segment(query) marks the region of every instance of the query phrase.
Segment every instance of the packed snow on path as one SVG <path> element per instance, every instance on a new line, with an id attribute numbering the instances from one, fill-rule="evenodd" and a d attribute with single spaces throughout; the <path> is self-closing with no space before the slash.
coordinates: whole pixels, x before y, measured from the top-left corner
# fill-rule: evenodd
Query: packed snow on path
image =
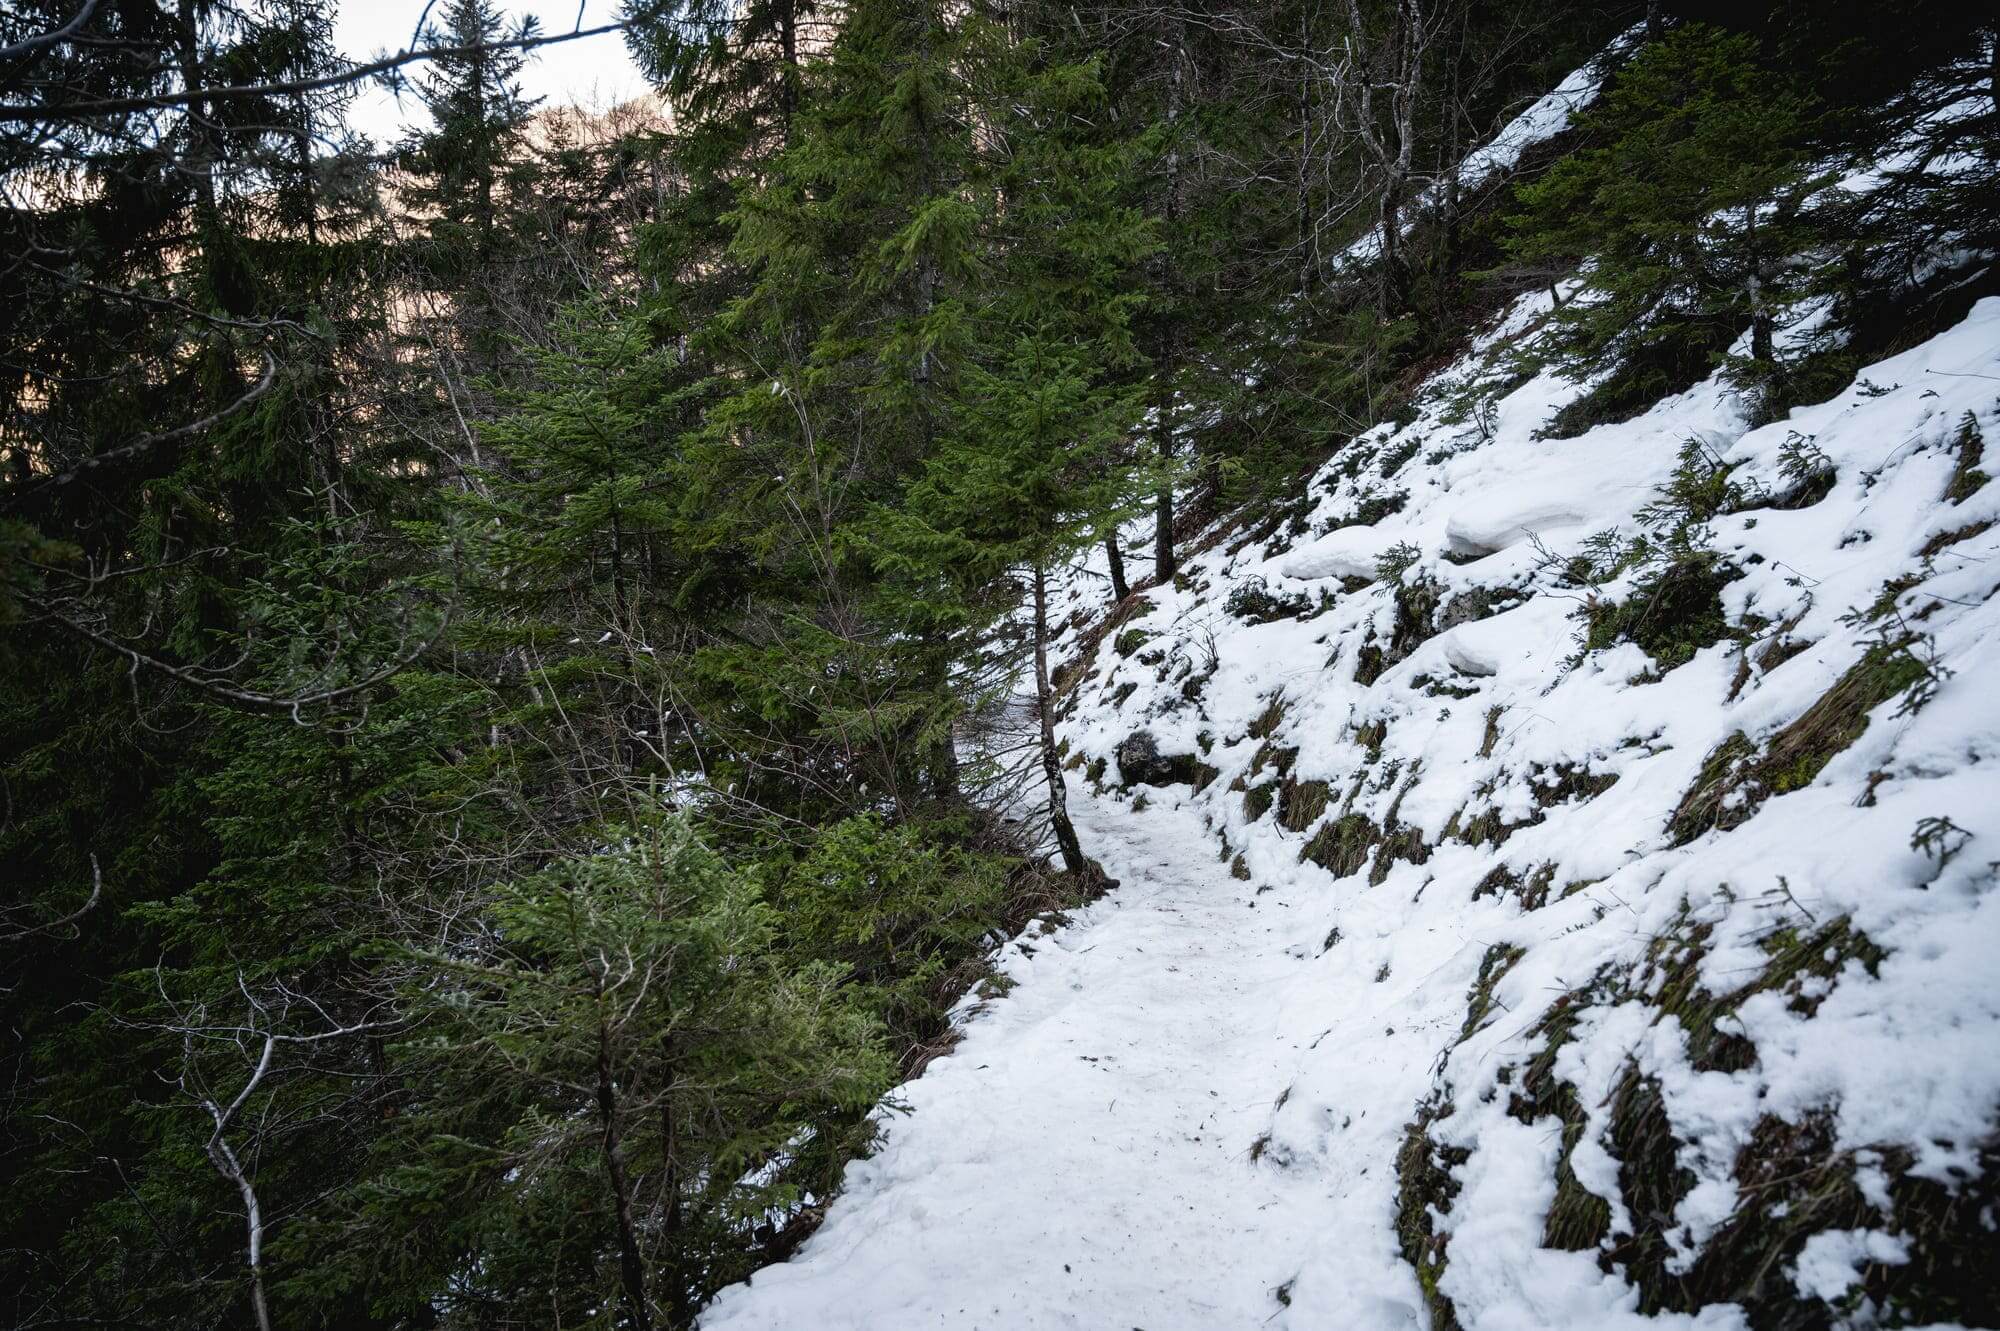
<path id="1" fill-rule="evenodd" d="M 909 1112 L 892 1117 L 880 1153 L 850 1168 L 846 1190 L 798 1257 L 724 1293 L 701 1320 L 702 1328 L 1126 1328 L 1173 1331 L 1276 1325 L 1306 1268 L 1342 1287 L 1354 1329 L 1419 1326 L 1416 1286 L 1385 1225 L 1394 1178 L 1385 1171 L 1337 1193 L 1326 1175 L 1272 1167 L 1267 1130 L 1303 1056 L 1317 1043 L 1362 1047 L 1381 1022 L 1407 1019 L 1379 989 L 1357 1006 L 1331 994 L 1300 963 L 1320 952 L 1324 931 L 1286 895 L 1231 878 L 1197 821 L 1173 804 L 1135 813 L 1085 798 L 1077 806 L 1080 833 L 1121 886 L 1053 932 L 1015 940 L 1000 962 L 1014 988 L 970 1017 L 960 1046 L 899 1093 Z M 1381 1087 L 1357 1080 L 1348 1112 L 1392 1137 L 1425 1070 L 1383 1075 Z M 1328 1263 L 1327 1235 L 1353 1234 Z"/>

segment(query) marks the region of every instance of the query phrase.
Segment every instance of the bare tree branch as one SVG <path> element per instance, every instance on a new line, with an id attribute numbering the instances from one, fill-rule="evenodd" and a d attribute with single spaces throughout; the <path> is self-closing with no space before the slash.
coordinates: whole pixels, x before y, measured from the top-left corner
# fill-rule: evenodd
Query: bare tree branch
<path id="1" fill-rule="evenodd" d="M 192 89 L 138 96 L 45 105 L 0 105 L 0 123 L 67 120 L 239 98 L 255 98 L 315 91 L 367 79 L 413 63 L 446 57 L 465 56 L 504 50 L 525 50 L 624 30 L 631 25 L 629 19 L 585 29 L 548 35 L 522 37 L 493 42 L 406 50 L 352 67 L 339 73 L 304 79 Z"/>

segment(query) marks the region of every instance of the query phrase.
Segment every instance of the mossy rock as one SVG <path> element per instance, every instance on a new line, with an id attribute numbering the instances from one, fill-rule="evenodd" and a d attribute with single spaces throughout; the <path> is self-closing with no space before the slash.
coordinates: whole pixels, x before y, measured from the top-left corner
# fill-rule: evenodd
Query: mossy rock
<path id="1" fill-rule="evenodd" d="M 1669 818 L 1668 829 L 1673 845 L 1683 845 L 1711 829 L 1729 830 L 1747 821 L 1770 796 L 1808 787 L 1832 760 L 1862 736 L 1874 708 L 1927 682 L 1932 669 L 1912 651 L 1914 636 L 1873 642 L 1863 656 L 1817 701 L 1761 749 L 1740 732 L 1732 733 L 1707 754 L 1694 782 Z"/>
<path id="2" fill-rule="evenodd" d="M 1126 786 L 1161 786 L 1187 784 L 1199 791 L 1219 776 L 1218 769 L 1203 762 L 1194 754 L 1163 754 L 1150 731 L 1140 730 L 1121 741 L 1114 752 Z"/>
<path id="3" fill-rule="evenodd" d="M 1408 658 L 1423 643 L 1440 632 L 1439 611 L 1445 592 L 1441 584 L 1427 577 L 1420 576 L 1397 586 L 1394 597 L 1395 617 L 1386 644 L 1372 636 L 1357 650 L 1355 680 L 1365 686 L 1374 684 L 1393 666 Z"/>
<path id="4" fill-rule="evenodd" d="M 1338 878 L 1358 872 L 1369 864 L 1370 855 L 1380 836 L 1380 829 L 1365 815 L 1349 813 L 1326 822 L 1300 852 L 1300 861 L 1315 863 Z"/>
<path id="5" fill-rule="evenodd" d="M 1119 633 L 1113 644 L 1114 651 L 1118 656 L 1129 658 L 1143 645 L 1154 638 L 1155 634 L 1145 629 L 1133 628 Z"/>
<path id="6" fill-rule="evenodd" d="M 1252 578 L 1235 586 L 1225 600 L 1224 611 L 1232 617 L 1255 625 L 1286 619 L 1300 619 L 1308 617 L 1317 610 L 1314 601 L 1303 593 L 1280 594 L 1272 591 L 1261 578 Z"/>

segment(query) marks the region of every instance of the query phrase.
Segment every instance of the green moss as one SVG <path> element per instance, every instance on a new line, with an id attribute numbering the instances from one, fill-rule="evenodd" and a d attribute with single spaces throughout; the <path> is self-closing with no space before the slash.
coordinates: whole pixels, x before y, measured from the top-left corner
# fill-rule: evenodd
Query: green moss
<path id="1" fill-rule="evenodd" d="M 1349 813 L 1327 822 L 1301 850 L 1300 860 L 1314 862 L 1337 877 L 1353 874 L 1368 865 L 1370 853 L 1380 836 L 1377 826 L 1364 815 Z"/>
<path id="2" fill-rule="evenodd" d="M 1303 832 L 1317 822 L 1327 809 L 1330 796 L 1330 787 L 1326 782 L 1315 780 L 1299 781 L 1287 780 L 1282 784 L 1279 794 L 1279 823 L 1287 831 Z"/>
<path id="3" fill-rule="evenodd" d="M 1224 604 L 1225 612 L 1235 618 L 1254 624 L 1273 622 L 1282 619 L 1308 618 L 1315 610 L 1314 602 L 1302 593 L 1281 595 L 1272 591 L 1262 579 L 1254 578 L 1240 583 L 1232 589 Z"/>
<path id="4" fill-rule="evenodd" d="M 1248 789 L 1244 793 L 1243 804 L 1246 820 L 1253 823 L 1260 819 L 1270 810 L 1275 800 L 1274 783 L 1268 782 Z"/>
<path id="5" fill-rule="evenodd" d="M 1145 629 L 1133 628 L 1119 633 L 1113 644 L 1115 653 L 1121 657 L 1129 657 L 1156 635 Z"/>
<path id="6" fill-rule="evenodd" d="M 1754 1066 L 1757 1050 L 1737 1032 L 1736 1014 L 1752 995 L 1778 993 L 1801 1015 L 1811 1015 L 1848 963 L 1858 962 L 1872 973 L 1885 954 L 1845 918 L 1780 927 L 1761 940 L 1766 962 L 1743 983 L 1717 993 L 1704 986 L 1700 974 L 1713 928 L 1684 909 L 1674 926 L 1652 941 L 1642 962 L 1629 973 L 1608 970 L 1555 1000 L 1533 1031 L 1544 1044 L 1521 1068 L 1508 1111 L 1525 1123 L 1556 1119 L 1564 1135 L 1556 1173 L 1556 1196 L 1545 1224 L 1546 1247 L 1599 1252 L 1604 1269 L 1622 1268 L 1639 1290 L 1641 1313 L 1690 1312 L 1717 1302 L 1741 1303 L 1755 1326 L 1801 1330 L 1829 1326 L 1827 1305 L 1799 1295 L 1783 1273 L 1812 1234 L 1831 1228 L 1872 1227 L 1853 1182 L 1855 1154 L 1831 1152 L 1832 1134 L 1812 1124 L 1767 1120 L 1736 1163 L 1742 1197 L 1737 1214 L 1705 1247 L 1691 1269 L 1677 1274 L 1664 1226 L 1696 1181 L 1685 1167 L 1659 1083 L 1629 1064 L 1602 1105 L 1608 1149 L 1619 1162 L 1619 1202 L 1639 1223 L 1632 1233 L 1610 1234 L 1610 1204 L 1581 1186 L 1569 1163 L 1588 1121 L 1573 1087 L 1554 1074 L 1555 1064 L 1586 1009 L 1636 1000 L 1653 1007 L 1655 1022 L 1673 1021 L 1684 1039 L 1690 1062 L 1698 1071 L 1732 1073 Z M 1903 1178 L 1891 1190 L 1912 1199 L 1910 1221 L 1896 1218 L 1907 1233 L 1929 1224 L 1955 1293 L 1932 1298 L 1929 1278 L 1906 1280 L 1895 1267 L 1869 1273 L 1883 1284 L 1878 1306 L 1909 1306 L 1931 1317 L 1976 1287 L 1975 1262 L 1991 1260 L 1994 1237 L 1960 1210 L 1955 1224 L 1919 1182 Z"/>
<path id="7" fill-rule="evenodd" d="M 1429 1138 L 1429 1124 L 1452 1113 L 1450 1103 L 1427 1103 L 1407 1126 L 1396 1164 L 1398 1185 L 1395 1224 L 1401 1253 L 1415 1273 L 1429 1312 L 1432 1331 L 1460 1331 L 1455 1308 L 1439 1287 L 1448 1261 L 1449 1234 L 1436 1233 L 1434 1215 L 1447 1212 L 1460 1189 L 1450 1171 L 1469 1157 L 1463 1148 L 1440 1148 Z"/>
<path id="8" fill-rule="evenodd" d="M 1914 1159 L 1906 1148 L 1841 1149 L 1834 1115 L 1822 1112 L 1791 1122 L 1772 1116 L 1761 1120 L 1736 1162 L 1739 1207 L 1684 1274 L 1641 1286 L 1643 1305 L 1676 1312 L 1721 1301 L 1740 1304 L 1754 1327 L 1793 1331 L 1824 1327 L 1834 1320 L 1827 1305 L 1798 1291 L 1785 1274 L 1814 1234 L 1832 1230 L 1889 1228 L 1907 1245 L 1910 1257 L 1904 1264 L 1870 1263 L 1859 1271 L 1858 1286 L 1846 1295 L 1851 1307 L 1868 1300 L 1879 1311 L 1877 1325 L 1904 1326 L 1945 1323 L 1992 1324 L 1992 1272 L 2000 1267 L 2000 1232 L 1985 1220 L 2000 1199 L 2000 1140 L 1991 1136 L 1977 1146 L 1977 1172 L 1969 1179 L 1946 1183 L 1909 1174 Z M 1890 1213 L 1886 1218 L 1855 1180 L 1863 1162 L 1886 1179 Z"/>
<path id="9" fill-rule="evenodd" d="M 1761 753 L 1740 731 L 1724 739 L 1704 760 L 1695 780 L 1668 821 L 1673 844 L 1684 844 L 1712 828 L 1727 830 L 1747 821 L 1767 797 L 1810 786 L 1827 764 L 1865 733 L 1870 712 L 1884 702 L 1922 687 L 1933 675 L 1933 669 L 1912 650 L 1915 638 L 1908 636 L 1878 640 L 1812 707 L 1775 735 Z"/>
<path id="10" fill-rule="evenodd" d="M 1461 1043 L 1476 1033 L 1492 1010 L 1495 988 L 1525 954 L 1525 949 L 1511 944 L 1497 943 L 1488 947 L 1482 958 L 1479 972 L 1468 994 L 1466 1014 L 1458 1038 Z"/>
<path id="11" fill-rule="evenodd" d="M 1585 651 L 1596 651 L 1628 640 L 1641 648 L 1664 669 L 1673 669 L 1691 660 L 1697 652 L 1735 634 L 1721 600 L 1721 590 L 1742 574 L 1733 566 L 1714 558 L 1688 557 L 1665 564 L 1641 579 L 1624 602 L 1591 599 L 1585 607 Z"/>

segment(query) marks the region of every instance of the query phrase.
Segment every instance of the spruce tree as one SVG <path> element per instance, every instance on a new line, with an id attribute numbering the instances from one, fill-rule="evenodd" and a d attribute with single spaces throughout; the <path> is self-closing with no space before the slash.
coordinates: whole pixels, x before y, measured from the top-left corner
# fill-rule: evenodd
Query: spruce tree
<path id="1" fill-rule="evenodd" d="M 1798 260 L 1833 239 L 1813 204 L 1827 180 L 1811 159 L 1818 114 L 1811 94 L 1790 74 L 1765 68 L 1753 38 L 1691 23 L 1644 47 L 1581 122 L 1596 143 L 1561 160 L 1544 179 L 1523 188 L 1508 250 L 1517 262 L 1583 261 L 1580 292 L 1557 309 L 1536 355 L 1557 362 L 1578 378 L 1612 372 L 1591 398 L 1600 411 L 1650 401 L 1705 375 L 1741 333 L 1749 332 L 1748 356 L 1733 363 L 1731 372 L 1744 384 L 1766 383 L 1781 370 L 1776 337 L 1802 303 L 1818 293 L 1810 275 L 1825 265 Z"/>

